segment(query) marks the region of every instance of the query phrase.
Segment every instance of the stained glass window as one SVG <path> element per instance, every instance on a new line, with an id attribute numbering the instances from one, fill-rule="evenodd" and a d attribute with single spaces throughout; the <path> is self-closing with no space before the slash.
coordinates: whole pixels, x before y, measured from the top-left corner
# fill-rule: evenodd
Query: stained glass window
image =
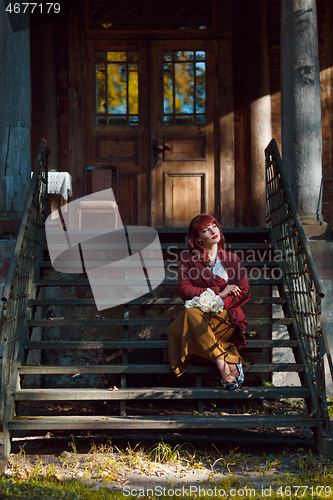
<path id="1" fill-rule="evenodd" d="M 138 52 L 96 52 L 96 125 L 138 125 L 138 120 Z"/>
<path id="2" fill-rule="evenodd" d="M 183 125 L 206 124 L 206 56 L 205 51 L 166 51 L 163 53 L 164 65 L 164 76 L 163 80 L 164 90 L 163 94 L 164 122 L 167 125 Z"/>

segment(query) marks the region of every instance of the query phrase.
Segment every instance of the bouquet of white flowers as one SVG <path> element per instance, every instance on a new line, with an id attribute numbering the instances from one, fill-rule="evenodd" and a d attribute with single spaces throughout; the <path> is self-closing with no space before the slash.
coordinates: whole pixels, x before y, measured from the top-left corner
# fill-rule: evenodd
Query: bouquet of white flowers
<path id="1" fill-rule="evenodd" d="M 184 303 L 185 308 L 198 307 L 204 312 L 212 312 L 217 313 L 223 311 L 224 307 L 224 303 L 222 299 L 219 295 L 215 295 L 214 291 L 207 287 L 207 290 L 201 293 L 199 297 L 197 296 L 193 297 L 192 300 L 188 300 Z"/>

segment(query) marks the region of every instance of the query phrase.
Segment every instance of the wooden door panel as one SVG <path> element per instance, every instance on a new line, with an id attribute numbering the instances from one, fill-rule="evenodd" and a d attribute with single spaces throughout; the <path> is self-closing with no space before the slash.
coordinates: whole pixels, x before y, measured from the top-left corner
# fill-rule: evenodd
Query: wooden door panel
<path id="1" fill-rule="evenodd" d="M 138 173 L 130 172 L 125 172 L 120 175 L 119 182 L 119 193 L 120 193 L 118 206 L 123 225 L 137 225 L 138 203 L 139 181 L 139 177 Z"/>
<path id="2" fill-rule="evenodd" d="M 165 162 L 176 161 L 200 161 L 205 160 L 206 156 L 206 138 L 203 136 L 166 136 L 164 140 L 164 145 L 170 148 L 170 152 L 169 150 L 164 151 L 164 156 L 163 158 Z"/>
<path id="3" fill-rule="evenodd" d="M 86 111 L 86 130 L 85 165 L 119 165 L 120 172 L 119 183 L 119 198 L 118 203 L 120 216 L 124 224 L 141 225 L 149 224 L 150 204 L 150 193 L 149 178 L 150 162 L 149 95 L 149 53 L 147 41 L 129 41 L 86 40 L 86 49 L 87 68 L 86 75 L 86 92 L 88 105 Z M 136 119 L 132 122 L 131 108 L 133 104 L 130 98 L 130 70 L 133 64 L 129 59 L 135 54 L 135 58 L 138 92 L 138 103 L 136 111 Z M 127 79 L 125 97 L 128 106 L 119 111 L 114 109 L 123 105 L 117 93 L 122 82 L 117 80 L 126 69 Z M 100 66 L 104 66 L 105 81 L 101 87 L 99 76 Z M 113 58 L 112 54 L 123 54 L 124 64 Z M 105 91 L 105 98 L 102 107 L 99 103 Z M 119 70 L 118 72 L 111 69 L 113 63 Z"/>
<path id="4" fill-rule="evenodd" d="M 164 172 L 164 200 L 165 222 L 167 226 L 178 226 L 188 224 L 188 221 L 200 213 L 205 212 L 206 208 L 205 204 L 206 176 L 206 172 L 198 172 L 178 171 L 176 172 Z"/>
<path id="5" fill-rule="evenodd" d="M 194 40 L 180 41 L 154 41 L 152 52 L 153 76 L 152 100 L 153 104 L 152 117 L 153 134 L 152 138 L 164 152 L 157 157 L 152 169 L 152 201 L 153 223 L 155 227 L 172 226 L 187 226 L 193 217 L 202 212 L 215 213 L 215 164 L 214 131 L 215 69 L 215 41 Z M 197 67 L 204 65 L 205 86 L 198 89 Z M 187 101 L 187 89 L 190 97 Z"/>
<path id="6" fill-rule="evenodd" d="M 106 161 L 118 162 L 125 161 L 138 161 L 138 143 L 137 136 L 110 136 L 96 136 L 96 160 L 101 162 Z"/>

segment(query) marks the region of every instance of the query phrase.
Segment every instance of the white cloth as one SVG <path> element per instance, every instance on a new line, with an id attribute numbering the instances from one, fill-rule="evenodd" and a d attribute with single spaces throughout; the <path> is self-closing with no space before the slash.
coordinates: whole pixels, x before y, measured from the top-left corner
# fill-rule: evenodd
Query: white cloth
<path id="1" fill-rule="evenodd" d="M 48 194 L 59 194 L 66 200 L 68 200 L 68 197 L 72 196 L 72 176 L 67 172 L 48 172 Z"/>
<path id="2" fill-rule="evenodd" d="M 218 258 L 214 266 L 211 271 L 212 273 L 218 276 L 227 281 L 228 281 L 228 275 L 219 258 Z"/>

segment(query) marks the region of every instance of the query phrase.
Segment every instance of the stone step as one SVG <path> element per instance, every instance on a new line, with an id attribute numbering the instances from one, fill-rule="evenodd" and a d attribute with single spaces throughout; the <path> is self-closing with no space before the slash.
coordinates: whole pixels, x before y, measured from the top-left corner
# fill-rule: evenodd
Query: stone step
<path id="1" fill-rule="evenodd" d="M 138 364 L 126 364 L 106 365 L 101 364 L 99 365 L 81 365 L 44 366 L 40 365 L 32 366 L 22 366 L 18 368 L 19 375 L 36 374 L 111 374 L 131 374 L 166 373 L 171 373 L 168 364 L 146 364 L 142 365 Z M 296 363 L 271 363 L 267 364 L 261 363 L 251 365 L 243 368 L 245 373 L 261 373 L 284 372 L 304 372 L 304 365 Z M 202 366 L 194 365 L 191 369 L 191 373 L 208 373 L 216 371 L 216 367 L 213 363 L 212 366 Z"/>
<path id="2" fill-rule="evenodd" d="M 246 398 L 257 399 L 300 398 L 310 398 L 310 390 L 303 387 L 288 386 L 280 387 L 273 387 L 269 386 L 259 387 L 243 387 L 239 389 L 232 391 L 223 390 L 222 388 L 167 388 L 163 387 L 129 388 L 121 388 L 114 390 L 95 388 L 79 388 L 27 389 L 22 389 L 15 392 L 14 397 L 16 401 L 90 401 L 135 400 L 185 400 L 206 399 L 233 400 Z"/>
<path id="3" fill-rule="evenodd" d="M 57 319 L 29 320 L 27 323 L 29 327 L 47 327 L 88 326 L 140 326 L 138 327 L 147 326 L 168 326 L 170 323 L 170 318 L 150 318 L 148 319 Z M 280 325 L 288 325 L 292 324 L 292 318 L 247 318 L 248 326 Z"/>
<path id="4" fill-rule="evenodd" d="M 218 428 L 265 428 L 288 427 L 308 427 L 315 428 L 319 426 L 316 420 L 307 416 L 295 415 L 241 415 L 229 414 L 231 415 L 203 416 L 152 416 L 146 417 L 140 416 L 120 417 L 114 416 L 110 417 L 102 416 L 59 416 L 47 417 L 43 416 L 25 417 L 18 417 L 8 422 L 8 426 L 9 430 L 22 430 L 27 431 L 38 430 L 77 430 L 108 429 L 112 430 L 123 429 L 151 430 L 156 429 L 210 429 L 214 430 Z"/>
<path id="5" fill-rule="evenodd" d="M 109 349 L 166 349 L 168 346 L 168 340 L 124 340 L 122 341 L 40 341 L 36 341 L 25 344 L 24 348 L 28 350 L 37 349 L 49 350 L 53 349 L 62 350 L 86 350 Z M 290 348 L 298 346 L 298 342 L 295 340 L 248 339 L 245 348 L 263 348 L 267 347 L 272 348 Z"/>

